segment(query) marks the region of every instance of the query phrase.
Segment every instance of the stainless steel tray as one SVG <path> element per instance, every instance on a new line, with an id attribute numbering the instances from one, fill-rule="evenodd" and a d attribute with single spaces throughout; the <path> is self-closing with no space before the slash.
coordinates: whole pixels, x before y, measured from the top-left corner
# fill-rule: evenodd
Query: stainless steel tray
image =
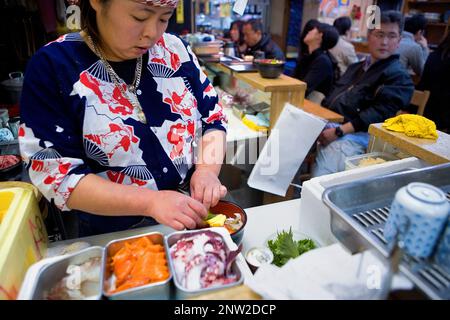
<path id="1" fill-rule="evenodd" d="M 125 242 L 140 239 L 138 238 L 147 237 L 152 243 L 164 246 L 166 258 L 168 262 L 168 251 L 164 241 L 164 235 L 159 232 L 150 232 L 150 233 L 114 240 L 107 244 L 104 251 L 102 270 L 103 290 L 103 295 L 109 299 L 114 300 L 135 300 L 152 299 L 156 300 L 169 299 L 171 290 L 170 285 L 172 277 L 172 271 L 169 269 L 169 278 L 163 281 L 152 283 L 142 286 L 133 288 L 115 293 L 110 293 L 109 290 L 112 284 L 111 281 L 111 271 L 108 264 L 109 258 L 115 254 L 121 249 Z"/>
<path id="2" fill-rule="evenodd" d="M 335 186 L 326 189 L 323 195 L 323 201 L 330 208 L 331 216 L 331 230 L 338 240 L 354 254 L 368 249 L 374 249 L 387 259 L 390 255 L 386 241 L 383 235 L 383 229 L 389 215 L 390 206 L 397 190 L 411 182 L 418 181 L 431 184 L 442 189 L 450 202 L 450 164 L 445 164 L 432 167 L 397 173 Z M 450 299 L 450 275 L 431 259 L 418 259 L 404 255 L 399 270 L 406 276 L 431 299 Z"/>
<path id="3" fill-rule="evenodd" d="M 31 292 L 31 300 L 47 300 L 47 295 L 57 282 L 67 276 L 67 268 L 71 265 L 79 265 L 85 262 L 91 258 L 97 257 L 101 258 L 103 254 L 103 247 L 94 246 L 66 256 L 58 260 L 47 265 L 40 270 L 37 276 Z M 99 279 L 97 289 L 94 294 L 88 298 L 91 300 L 100 300 L 102 295 L 101 271 L 99 269 Z"/>
<path id="4" fill-rule="evenodd" d="M 216 286 L 209 288 L 194 290 L 187 289 L 182 286 L 179 281 L 176 274 L 174 265 L 173 260 L 170 254 L 170 249 L 176 242 L 184 237 L 200 233 L 204 233 L 204 230 L 190 230 L 184 231 L 175 232 L 165 237 L 165 241 L 168 254 L 169 263 L 175 286 L 175 293 L 174 298 L 177 300 L 182 300 L 191 298 L 199 295 L 208 293 L 240 285 L 243 283 L 244 278 L 240 267 L 235 260 L 232 264 L 231 269 L 237 276 L 238 281 L 228 284 L 224 285 Z M 221 237 L 228 249 L 229 249 L 227 244 L 221 234 L 212 231 Z"/>

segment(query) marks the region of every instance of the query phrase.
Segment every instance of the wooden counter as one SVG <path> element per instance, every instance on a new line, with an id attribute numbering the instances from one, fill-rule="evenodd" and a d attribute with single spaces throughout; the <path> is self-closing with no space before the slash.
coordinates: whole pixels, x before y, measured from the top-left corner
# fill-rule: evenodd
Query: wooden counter
<path id="1" fill-rule="evenodd" d="M 262 300 L 261 296 L 253 291 L 248 287 L 244 285 L 239 286 L 230 288 L 198 296 L 190 299 L 194 300 Z"/>
<path id="2" fill-rule="evenodd" d="M 263 92 L 271 92 L 270 119 L 270 129 L 272 129 L 276 122 L 286 103 L 288 102 L 296 106 L 301 106 L 303 104 L 306 88 L 306 83 L 282 74 L 278 79 L 270 79 L 262 78 L 258 72 L 253 72 L 249 73 L 233 73 L 233 76 L 238 79 L 247 83 L 253 87 Z"/>
<path id="3" fill-rule="evenodd" d="M 279 78 L 273 79 L 262 78 L 258 72 L 235 72 L 220 63 L 208 63 L 208 67 L 218 71 L 223 72 L 238 80 L 242 81 L 254 88 L 263 92 L 271 93 L 270 108 L 270 130 L 274 126 L 279 116 L 287 102 L 319 117 L 332 122 L 343 122 L 344 118 L 340 115 L 319 105 L 305 99 L 306 83 L 283 74 Z"/>
<path id="4" fill-rule="evenodd" d="M 356 41 L 352 41 L 350 42 L 354 45 L 356 53 L 369 53 L 368 43 L 366 42 Z"/>
<path id="5" fill-rule="evenodd" d="M 304 99 L 304 104 L 300 108 L 309 113 L 313 114 L 331 122 L 336 122 L 341 123 L 344 121 L 344 117 L 341 115 L 309 100 L 308 99 Z"/>
<path id="6" fill-rule="evenodd" d="M 430 164 L 435 165 L 450 162 L 450 135 L 443 132 L 438 131 L 439 136 L 438 140 L 422 139 L 409 137 L 402 133 L 386 130 L 388 129 L 383 128 L 381 123 L 370 125 L 368 131 L 371 136 L 368 149 L 368 152 L 379 151 L 384 151 L 391 146 L 396 148 L 403 152 L 421 159 Z"/>

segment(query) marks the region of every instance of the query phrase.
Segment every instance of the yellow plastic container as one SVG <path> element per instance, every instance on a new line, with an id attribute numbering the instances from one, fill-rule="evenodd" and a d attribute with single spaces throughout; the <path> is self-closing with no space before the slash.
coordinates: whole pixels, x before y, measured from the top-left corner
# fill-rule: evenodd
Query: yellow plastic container
<path id="1" fill-rule="evenodd" d="M 266 132 L 267 132 L 269 128 L 267 127 L 261 126 L 257 124 L 250 119 L 246 116 L 244 116 L 242 120 L 242 121 L 246 126 L 255 131 Z"/>
<path id="2" fill-rule="evenodd" d="M 0 299 L 16 299 L 27 270 L 31 265 L 44 257 L 46 253 L 48 240 L 46 230 L 41 215 L 36 198 L 32 190 L 21 188 L 8 188 L 0 190 Z"/>

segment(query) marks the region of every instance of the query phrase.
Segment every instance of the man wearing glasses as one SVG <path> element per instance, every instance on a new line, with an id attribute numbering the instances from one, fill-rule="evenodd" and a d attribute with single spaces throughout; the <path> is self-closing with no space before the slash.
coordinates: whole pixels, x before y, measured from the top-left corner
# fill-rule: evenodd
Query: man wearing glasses
<path id="1" fill-rule="evenodd" d="M 403 18 L 400 12 L 392 11 L 381 12 L 380 27 L 368 30 L 368 47 L 371 54 L 366 60 L 350 65 L 347 70 L 333 88 L 330 95 L 324 100 L 322 104 L 332 110 L 344 116 L 344 124 L 328 124 L 319 137 L 315 168 L 313 170 L 313 177 L 341 171 L 345 169 L 344 162 L 346 157 L 365 153 L 368 145 L 369 137 L 367 131 L 370 124 L 382 122 L 386 119 L 395 116 L 399 110 L 408 106 L 414 90 L 414 86 L 410 76 L 399 60 L 399 56 L 395 53 L 399 45 L 403 28 Z"/>

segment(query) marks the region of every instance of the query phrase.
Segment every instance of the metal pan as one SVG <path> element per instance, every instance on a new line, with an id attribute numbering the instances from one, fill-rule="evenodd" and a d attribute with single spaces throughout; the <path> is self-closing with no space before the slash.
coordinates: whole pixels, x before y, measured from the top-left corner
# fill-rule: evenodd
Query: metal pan
<path id="1" fill-rule="evenodd" d="M 98 257 L 103 258 L 103 248 L 95 246 L 96 247 L 90 247 L 76 253 L 67 256 L 61 259 L 47 265 L 40 270 L 37 276 L 37 279 L 32 290 L 31 299 L 36 300 L 48 300 L 47 295 L 55 285 L 65 277 L 70 276 L 66 285 L 75 290 L 79 288 L 80 284 L 76 283 L 79 278 L 78 270 L 75 268 L 67 269 L 71 266 L 78 266 L 92 258 Z M 101 270 L 101 263 L 100 265 L 98 279 L 98 284 L 93 284 L 93 286 L 89 286 L 90 293 L 86 300 L 97 300 L 101 299 L 102 293 Z"/>
<path id="2" fill-rule="evenodd" d="M 108 265 L 109 258 L 119 251 L 126 241 L 135 240 L 146 236 L 152 243 L 159 244 L 165 247 L 166 258 L 168 261 L 168 252 L 167 247 L 164 242 L 164 237 L 162 233 L 156 232 L 151 233 L 115 240 L 108 243 L 104 251 L 104 256 L 102 270 L 103 287 L 102 289 L 103 295 L 109 299 L 116 300 L 141 300 L 150 299 L 161 300 L 170 298 L 170 284 L 172 276 L 172 272 L 169 267 L 169 278 L 164 281 L 152 283 L 144 286 L 137 287 L 111 294 L 110 292 L 112 277 L 112 273 Z"/>
<path id="3" fill-rule="evenodd" d="M 169 258 L 169 262 L 174 281 L 175 287 L 174 298 L 178 300 L 188 299 L 189 298 L 214 291 L 221 290 L 232 287 L 242 284 L 244 279 L 243 274 L 238 264 L 237 264 L 235 260 L 232 264 L 231 269 L 237 276 L 237 281 L 229 284 L 217 286 L 211 288 L 207 288 L 196 290 L 192 290 L 184 288 L 180 283 L 177 278 L 175 271 L 174 265 L 172 259 L 170 255 L 170 247 L 176 243 L 179 240 L 185 237 L 193 235 L 199 233 L 203 233 L 207 230 L 194 230 L 196 231 L 185 231 L 175 232 L 165 237 L 165 240 Z M 213 231 L 208 230 L 208 231 L 216 234 L 221 237 L 228 249 L 229 250 L 227 243 L 221 234 Z"/>

